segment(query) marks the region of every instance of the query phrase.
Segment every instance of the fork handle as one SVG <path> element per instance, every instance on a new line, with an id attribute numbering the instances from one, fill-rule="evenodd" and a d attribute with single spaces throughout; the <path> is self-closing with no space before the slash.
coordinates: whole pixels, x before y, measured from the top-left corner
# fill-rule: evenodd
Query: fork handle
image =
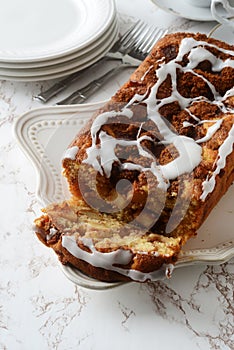
<path id="1" fill-rule="evenodd" d="M 96 68 L 100 65 L 102 65 L 107 62 L 116 59 L 106 55 L 91 66 L 83 70 L 70 75 L 57 83 L 55 83 L 52 87 L 37 95 L 33 97 L 35 99 L 45 103 L 49 101 L 49 100 L 60 92 L 62 92 L 74 82 L 75 82 L 88 72 Z M 116 60 L 121 60 L 117 58 Z"/>
<path id="2" fill-rule="evenodd" d="M 80 89 L 76 91 L 70 95 L 66 98 L 56 103 L 58 105 L 66 105 L 83 103 L 84 102 L 96 91 L 106 82 L 113 76 L 119 73 L 122 69 L 130 67 L 136 67 L 136 65 L 130 64 L 122 63 L 115 68 L 111 70 L 110 70 L 102 76 L 100 78 L 96 79 Z"/>

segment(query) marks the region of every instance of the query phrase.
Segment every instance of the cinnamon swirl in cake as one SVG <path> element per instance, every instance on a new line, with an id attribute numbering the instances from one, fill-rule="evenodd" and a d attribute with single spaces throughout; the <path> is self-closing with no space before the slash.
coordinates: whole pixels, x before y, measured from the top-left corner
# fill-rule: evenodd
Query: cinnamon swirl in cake
<path id="1" fill-rule="evenodd" d="M 234 47 L 220 41 L 208 38 L 204 34 L 176 33 L 166 36 L 157 43 L 151 53 L 109 102 L 100 109 L 72 142 L 63 158 L 63 169 L 72 197 L 63 203 L 53 204 L 44 209 L 44 215 L 35 220 L 37 234 L 41 241 L 56 252 L 63 264 L 71 264 L 90 276 L 105 281 L 132 280 L 144 282 L 157 279 L 163 271 L 176 262 L 182 247 L 197 231 L 234 179 Z"/>

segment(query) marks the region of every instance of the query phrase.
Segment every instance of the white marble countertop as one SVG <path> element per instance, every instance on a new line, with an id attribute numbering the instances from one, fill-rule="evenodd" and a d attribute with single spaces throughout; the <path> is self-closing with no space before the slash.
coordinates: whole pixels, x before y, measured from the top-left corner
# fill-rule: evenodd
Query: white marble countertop
<path id="1" fill-rule="evenodd" d="M 221 349 L 234 349 L 233 328 L 233 260 L 222 265 L 210 266 L 197 266 L 176 270 L 171 279 L 154 283 L 140 284 L 132 283 L 107 291 L 91 291 L 77 286 L 70 282 L 61 272 L 54 253 L 39 243 L 32 231 L 32 221 L 41 212 L 35 196 L 35 172 L 31 164 L 21 151 L 12 134 L 13 121 L 28 110 L 43 106 L 38 102 L 34 101 L 32 96 L 51 85 L 54 81 L 28 83 L 8 81 L 0 81 L 0 215 L 1 219 L 0 226 L 1 237 L 0 254 L 0 350 L 37 350 L 114 349 L 188 349 L 192 350 Z M 149 0 L 136 0 L 132 1 L 116 0 L 119 13 L 136 17 L 169 29 L 173 31 L 196 31 L 207 32 L 215 25 L 211 22 L 202 23 L 179 18 L 160 10 Z M 112 93 L 111 89 L 106 89 L 107 98 Z M 53 99 L 48 105 L 54 104 Z M 98 99 L 98 94 L 92 100 Z"/>

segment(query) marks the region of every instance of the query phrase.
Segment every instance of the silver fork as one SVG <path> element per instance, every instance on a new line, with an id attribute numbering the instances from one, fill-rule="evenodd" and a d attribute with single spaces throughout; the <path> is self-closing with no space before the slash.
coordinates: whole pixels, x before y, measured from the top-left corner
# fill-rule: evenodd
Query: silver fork
<path id="1" fill-rule="evenodd" d="M 107 54 L 105 56 L 89 67 L 83 70 L 70 75 L 64 79 L 55 84 L 47 90 L 33 97 L 42 102 L 47 102 L 58 93 L 63 91 L 73 83 L 78 80 L 85 75 L 87 75 L 91 70 L 96 69 L 105 63 L 106 61 L 115 59 L 114 57 L 110 58 Z M 141 28 L 145 24 L 138 20 L 134 25 L 127 30 L 123 36 L 119 38 L 110 50 L 111 53 L 116 53 L 122 48 L 127 50 L 132 38 L 140 34 Z M 121 60 L 117 56 L 116 61 Z"/>
<path id="2" fill-rule="evenodd" d="M 86 75 L 91 71 L 100 67 L 107 61 L 113 60 L 120 61 L 123 59 L 117 55 L 115 56 L 116 53 L 121 52 L 122 55 L 129 53 L 130 56 L 136 52 L 134 50 L 131 54 L 132 44 L 137 38 L 145 27 L 145 23 L 139 20 L 114 44 L 109 53 L 94 64 L 84 70 L 75 73 L 69 76 L 55 84 L 47 90 L 33 97 L 42 102 L 46 102 L 59 93 L 63 91 L 73 83 L 80 79 L 82 77 Z M 157 27 L 158 35 L 162 36 L 166 31 Z M 138 53 L 136 57 L 138 59 Z"/>
<path id="3" fill-rule="evenodd" d="M 166 30 L 157 28 L 143 24 L 141 28 L 141 33 L 129 39 L 129 42 L 125 44 L 127 47 L 122 46 L 119 51 L 122 55 L 121 63 L 115 68 L 110 70 L 102 76 L 90 82 L 90 83 L 76 91 L 64 99 L 56 103 L 58 105 L 76 104 L 85 102 L 88 98 L 113 76 L 117 74 L 123 69 L 129 67 L 135 67 L 139 65 L 140 61 L 144 60 L 151 50 L 154 45 L 166 32 Z M 138 60 L 135 64 L 129 61 L 127 56 L 131 56 Z"/>

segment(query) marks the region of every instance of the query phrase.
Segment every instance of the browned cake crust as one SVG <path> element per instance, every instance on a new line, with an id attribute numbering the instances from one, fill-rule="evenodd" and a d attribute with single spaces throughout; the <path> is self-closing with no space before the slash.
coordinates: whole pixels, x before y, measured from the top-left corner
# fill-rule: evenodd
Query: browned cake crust
<path id="1" fill-rule="evenodd" d="M 234 47 L 201 34 L 178 33 L 168 35 L 157 43 L 151 53 L 133 74 L 128 81 L 103 108 L 99 110 L 71 144 L 63 162 L 64 174 L 67 179 L 72 197 L 68 202 L 52 205 L 45 209 L 45 215 L 35 221 L 37 234 L 43 243 L 54 249 L 63 264 L 71 264 L 90 276 L 106 281 L 127 280 L 131 279 L 142 281 L 156 278 L 158 269 L 168 264 L 175 263 L 182 246 L 197 230 L 234 180 L 234 154 L 233 150 L 234 134 L 234 63 Z M 125 185 L 117 192 L 118 183 Z"/>

